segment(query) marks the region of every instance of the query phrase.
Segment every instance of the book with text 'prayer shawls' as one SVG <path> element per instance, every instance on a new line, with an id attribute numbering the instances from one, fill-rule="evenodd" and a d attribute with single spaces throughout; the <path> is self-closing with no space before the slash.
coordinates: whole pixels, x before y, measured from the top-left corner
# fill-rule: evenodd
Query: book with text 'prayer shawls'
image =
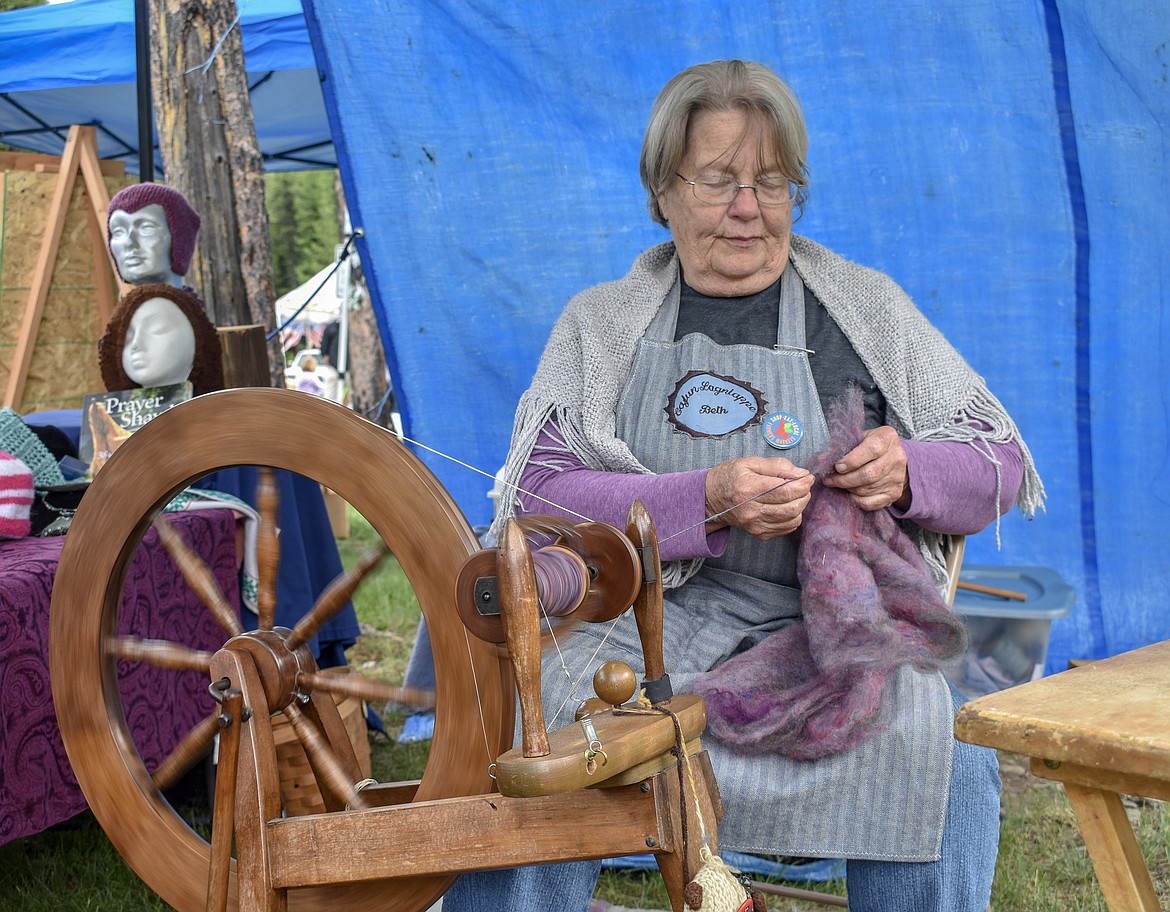
<path id="1" fill-rule="evenodd" d="M 158 387 L 146 387 L 91 394 L 84 396 L 79 442 L 79 459 L 89 466 L 89 478 L 93 477 L 121 442 L 147 423 L 170 408 L 192 397 L 192 384 L 188 380 L 181 383 Z"/>

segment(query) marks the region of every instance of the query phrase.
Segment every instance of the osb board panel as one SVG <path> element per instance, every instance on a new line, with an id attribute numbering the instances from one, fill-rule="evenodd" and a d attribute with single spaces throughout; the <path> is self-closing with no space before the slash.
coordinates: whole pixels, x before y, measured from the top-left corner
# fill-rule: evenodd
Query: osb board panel
<path id="1" fill-rule="evenodd" d="M 0 151 L 0 171 L 7 170 L 32 170 L 48 172 L 55 172 L 60 168 L 61 157 L 23 151 Z M 98 160 L 98 166 L 101 173 L 106 176 L 122 176 L 125 172 L 124 163 L 117 160 Z"/>
<path id="2" fill-rule="evenodd" d="M 95 280 L 95 267 L 110 271 L 104 248 L 96 249 L 87 215 L 92 208 L 82 175 L 78 173 L 70 200 L 21 401 L 15 408 L 22 413 L 61 408 L 80 408 L 83 395 L 103 389 L 96 353 L 97 340 L 103 330 Z M 6 388 L 33 283 L 34 274 L 58 177 L 54 173 L 14 170 L 0 173 L 0 387 Z M 105 177 L 106 190 L 111 196 L 134 179 L 123 177 Z"/>

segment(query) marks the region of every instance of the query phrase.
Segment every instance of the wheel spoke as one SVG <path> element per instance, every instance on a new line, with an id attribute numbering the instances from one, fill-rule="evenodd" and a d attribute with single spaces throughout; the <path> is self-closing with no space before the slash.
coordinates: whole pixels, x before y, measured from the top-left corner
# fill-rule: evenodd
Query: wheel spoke
<path id="1" fill-rule="evenodd" d="M 389 551 L 383 545 L 365 554 L 353 568 L 334 579 L 321 594 L 313 608 L 296 625 L 287 639 L 287 644 L 290 649 L 296 649 L 308 642 L 327 621 L 346 604 L 362 581 L 381 561 Z"/>
<path id="2" fill-rule="evenodd" d="M 257 509 L 260 516 L 257 543 L 257 567 L 259 579 L 257 598 L 258 625 L 260 630 L 272 630 L 274 623 L 276 600 L 276 585 L 280 554 L 278 539 L 277 516 L 279 497 L 273 470 L 268 467 L 261 467 L 258 471 L 258 477 L 256 493 Z"/>
<path id="3" fill-rule="evenodd" d="M 323 790 L 327 788 L 335 798 L 341 798 L 345 806 L 355 808 L 365 808 L 369 805 L 344 770 L 340 762 L 314 723 L 309 720 L 295 701 L 283 709 L 283 714 L 289 721 L 294 732 L 304 748 L 309 763 Z"/>
<path id="4" fill-rule="evenodd" d="M 393 702 L 419 708 L 433 708 L 435 704 L 435 691 L 419 688 L 389 685 L 354 673 L 344 675 L 302 671 L 297 676 L 298 687 L 344 696 L 348 696 L 374 703 Z"/>
<path id="5" fill-rule="evenodd" d="M 218 622 L 233 636 L 242 633 L 244 629 L 236 613 L 221 592 L 212 572 L 188 546 L 181 536 L 162 515 L 153 522 L 161 542 L 174 561 L 187 583 L 209 609 Z"/>
<path id="6" fill-rule="evenodd" d="M 164 791 L 176 784 L 179 780 L 210 748 L 219 729 L 218 712 L 206 718 L 189 731 L 171 753 L 161 762 L 152 775 L 152 780 L 159 791 Z"/>
<path id="7" fill-rule="evenodd" d="M 193 649 L 171 641 L 128 636 L 106 638 L 106 654 L 119 659 L 146 663 L 155 667 L 209 673 L 212 656 L 211 652 Z"/>

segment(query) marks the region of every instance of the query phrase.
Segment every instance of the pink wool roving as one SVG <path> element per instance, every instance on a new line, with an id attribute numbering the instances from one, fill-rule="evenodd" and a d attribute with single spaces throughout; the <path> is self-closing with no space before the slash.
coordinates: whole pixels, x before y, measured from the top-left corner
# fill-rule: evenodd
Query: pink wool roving
<path id="1" fill-rule="evenodd" d="M 812 760 L 852 748 L 883 725 L 883 694 L 889 674 L 904 663 L 929 671 L 966 648 L 966 629 L 942 597 L 919 550 L 886 509 L 867 513 L 855 505 L 845 491 L 816 484 L 803 519 L 796 569 L 802 588 L 802 622 L 784 628 L 697 679 L 694 689 L 707 701 L 708 733 L 746 753 L 778 752 L 795 759 Z M 855 389 L 829 411 L 830 448 L 808 466 L 819 479 L 862 440 L 863 412 L 861 393 Z"/>
<path id="2" fill-rule="evenodd" d="M 32 472 L 20 459 L 4 451 L 0 451 L 0 539 L 10 539 L 26 537 L 30 534 L 31 524 L 30 517 L 34 491 Z"/>

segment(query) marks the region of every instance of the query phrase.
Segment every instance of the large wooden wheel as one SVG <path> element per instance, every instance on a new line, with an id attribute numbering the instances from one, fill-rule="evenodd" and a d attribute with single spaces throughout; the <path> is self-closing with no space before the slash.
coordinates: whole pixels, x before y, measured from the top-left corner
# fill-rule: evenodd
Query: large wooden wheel
<path id="1" fill-rule="evenodd" d="M 314 478 L 341 496 L 368 520 L 403 567 L 426 617 L 436 662 L 436 727 L 426 770 L 414 796 L 415 802 L 491 792 L 488 763 L 511 744 L 513 710 L 511 682 L 502 671 L 494 648 L 466 634 L 454 608 L 455 579 L 462 564 L 479 544 L 458 507 L 426 467 L 389 433 L 331 402 L 282 389 L 242 389 L 212 393 L 175 407 L 135 433 L 117 451 L 94 480 L 74 518 L 61 555 L 52 597 L 50 664 L 54 702 L 70 762 L 93 812 L 123 857 L 152 889 L 179 911 L 205 909 L 212 846 L 186 824 L 167 801 L 132 740 L 119 693 L 117 664 L 133 654 L 135 660 L 166 664 L 169 650 L 136 650 L 118 635 L 119 604 L 129 562 L 152 522 L 176 494 L 209 472 L 240 465 L 270 466 Z M 426 908 L 446 890 L 453 877 L 408 878 L 288 891 L 291 909 L 416 910 Z M 238 908 L 235 861 L 231 862 L 228 908 Z M 261 628 L 265 627 L 263 601 L 273 593 L 261 562 Z M 278 641 L 291 635 L 282 627 L 263 634 Z"/>

